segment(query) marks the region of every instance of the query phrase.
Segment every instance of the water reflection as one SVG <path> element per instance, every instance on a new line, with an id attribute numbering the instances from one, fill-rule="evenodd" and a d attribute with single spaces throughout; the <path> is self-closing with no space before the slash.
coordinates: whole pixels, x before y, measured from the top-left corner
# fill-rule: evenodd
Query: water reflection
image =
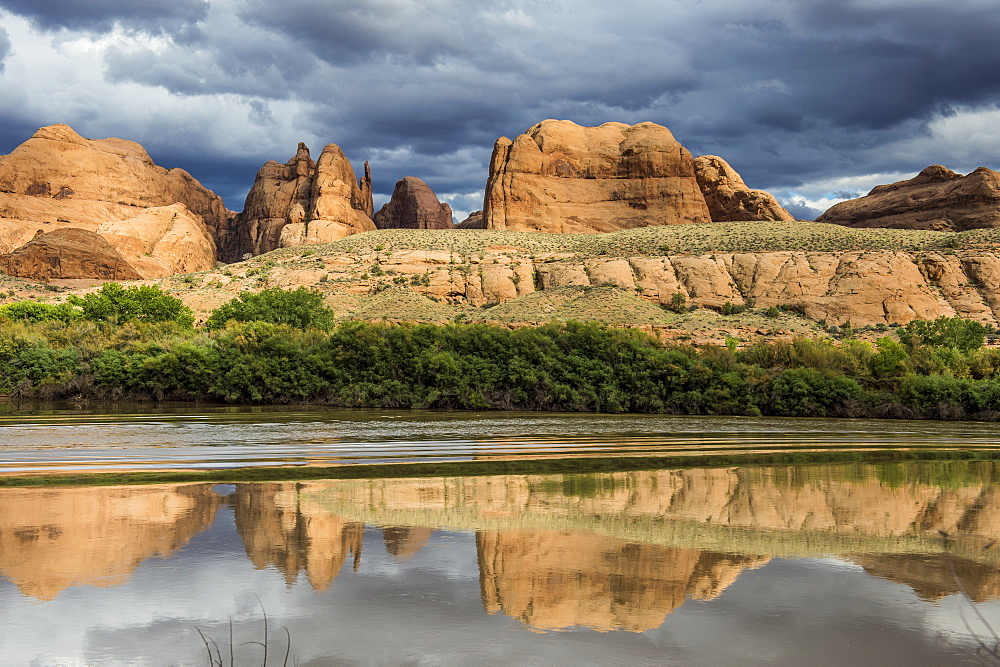
<path id="1" fill-rule="evenodd" d="M 348 590 L 346 582 L 379 591 L 384 577 L 401 577 L 399 567 L 426 568 L 426 559 L 442 556 L 440 537 L 469 535 L 471 549 L 453 554 L 466 560 L 453 568 L 477 571 L 481 610 L 496 618 L 508 617 L 531 631 L 579 629 L 641 633 L 670 627 L 671 619 L 691 604 L 702 614 L 746 577 L 766 577 L 782 559 L 836 557 L 859 573 L 905 586 L 927 604 L 955 594 L 961 581 L 972 600 L 983 603 L 1000 597 L 1000 505 L 1000 467 L 994 462 L 667 470 L 583 475 L 541 475 L 243 484 L 226 493 L 208 484 L 93 488 L 0 490 L 0 574 L 17 586 L 22 602 L 54 604 L 71 586 L 126 588 L 146 560 L 176 556 L 201 533 L 221 537 L 199 542 L 197 562 L 210 582 L 220 559 L 241 559 L 256 571 L 274 574 L 288 592 L 307 586 L 315 597 L 335 601 Z M 219 592 L 209 582 L 204 590 L 184 590 L 201 605 Z M 167 579 L 149 597 L 179 595 Z M 225 615 L 179 622 L 223 623 Z M 946 558 L 940 532 L 953 536 Z M 384 633 L 388 628 L 371 627 L 361 632 Z M 253 611 L 254 602 L 243 600 L 243 609 Z M 259 588 L 253 595 L 276 595 Z"/>

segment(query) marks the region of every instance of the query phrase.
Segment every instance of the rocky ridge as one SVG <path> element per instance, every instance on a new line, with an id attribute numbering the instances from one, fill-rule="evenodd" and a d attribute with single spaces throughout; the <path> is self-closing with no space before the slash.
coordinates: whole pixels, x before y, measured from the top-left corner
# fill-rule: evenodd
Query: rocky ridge
<path id="1" fill-rule="evenodd" d="M 937 164 L 926 168 L 913 178 L 887 185 L 876 186 L 868 195 L 836 204 L 820 216 L 815 221 L 856 227 L 866 227 L 962 231 L 971 229 L 1000 227 L 1000 173 L 981 167 L 965 176 Z"/>

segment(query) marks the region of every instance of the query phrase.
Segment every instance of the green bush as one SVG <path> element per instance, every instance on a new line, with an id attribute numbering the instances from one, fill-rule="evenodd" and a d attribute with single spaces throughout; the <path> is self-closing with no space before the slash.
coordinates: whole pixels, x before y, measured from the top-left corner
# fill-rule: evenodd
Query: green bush
<path id="1" fill-rule="evenodd" d="M 121 323 L 134 320 L 148 323 L 172 321 L 188 327 L 193 325 L 192 311 L 179 299 L 164 292 L 158 287 L 144 285 L 126 288 L 116 283 L 105 283 L 100 290 L 83 296 L 71 295 L 67 302 L 82 309 L 82 317 L 91 321 Z"/>
<path id="2" fill-rule="evenodd" d="M 314 328 L 327 329 L 333 324 L 334 318 L 332 311 L 323 305 L 323 297 L 320 292 L 301 287 L 295 290 L 285 290 L 277 288 L 266 289 L 256 293 L 244 293 L 216 309 L 204 324 L 210 331 L 222 328 L 228 321 L 247 322 L 257 321 L 278 324 L 285 324 L 298 329 Z"/>
<path id="3" fill-rule="evenodd" d="M 68 322 L 81 316 L 82 312 L 68 303 L 58 304 L 49 304 L 32 301 L 21 301 L 0 306 L 0 317 L 4 317 L 12 320 L 26 322 L 59 321 Z"/>
<path id="4" fill-rule="evenodd" d="M 957 316 L 952 317 L 942 316 L 932 320 L 916 320 L 912 321 L 900 329 L 898 334 L 901 342 L 911 348 L 921 345 L 952 347 L 962 351 L 969 351 L 982 347 L 985 341 L 986 328 L 983 324 Z"/>

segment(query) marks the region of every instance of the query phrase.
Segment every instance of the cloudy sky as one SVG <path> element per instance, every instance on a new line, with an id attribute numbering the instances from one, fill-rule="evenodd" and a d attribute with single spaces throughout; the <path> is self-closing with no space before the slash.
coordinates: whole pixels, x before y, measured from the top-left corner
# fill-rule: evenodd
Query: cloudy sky
<path id="1" fill-rule="evenodd" d="M 302 140 L 317 154 L 326 143 L 339 143 L 358 170 L 361 161 L 370 160 L 379 204 L 400 177 L 419 175 L 460 213 L 480 208 L 492 144 L 499 135 L 514 136 L 544 118 L 569 119 L 581 124 L 652 121 L 666 125 L 693 154 L 721 154 L 756 188 L 771 190 L 797 215 L 810 218 L 836 201 L 939 163 L 964 173 L 981 165 L 1000 170 L 1000 2 L 991 0 L 622 0 L 612 3 L 587 0 L 201 0 L 0 0 L 0 153 L 7 153 L 40 126 L 62 122 L 91 138 L 116 136 L 141 142 L 160 165 L 184 167 L 238 210 L 258 168 L 267 159 L 287 160 Z"/>

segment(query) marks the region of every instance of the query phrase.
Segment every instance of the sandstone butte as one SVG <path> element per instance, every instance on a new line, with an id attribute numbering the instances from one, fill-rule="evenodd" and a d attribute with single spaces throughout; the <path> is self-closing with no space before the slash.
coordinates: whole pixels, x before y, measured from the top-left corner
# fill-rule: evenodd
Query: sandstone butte
<path id="1" fill-rule="evenodd" d="M 359 182 L 349 161 L 337 144 L 327 144 L 317 161 L 313 161 L 305 144 L 299 143 L 296 154 L 285 164 L 269 161 L 260 169 L 246 199 L 243 211 L 235 217 L 231 233 L 220 250 L 220 259 L 227 262 L 238 261 L 247 254 L 258 255 L 283 247 L 330 242 L 355 233 L 374 230 L 371 176 L 367 161 L 364 167 L 364 176 Z"/>
<path id="2" fill-rule="evenodd" d="M 428 185 L 419 178 L 407 176 L 396 183 L 390 201 L 374 214 L 374 223 L 378 229 L 452 229 L 454 225 L 450 206 L 446 203 L 441 203 Z"/>
<path id="3" fill-rule="evenodd" d="M 646 226 L 740 220 L 789 220 L 793 219 L 768 193 L 748 189 L 737 172 L 720 158 L 708 155 L 696 161 L 665 127 L 648 121 L 632 126 L 621 123 L 606 123 L 598 127 L 582 127 L 570 121 L 549 119 L 535 125 L 512 141 L 502 136 L 494 145 L 484 203 L 484 217 L 486 229 L 570 233 L 606 232 Z"/>
<path id="4" fill-rule="evenodd" d="M 875 575 L 909 585 L 924 599 L 938 599 L 956 591 L 945 560 L 938 558 L 938 531 L 964 534 L 952 559 L 970 596 L 979 602 L 1000 595 L 1000 577 L 991 551 L 982 548 L 1000 537 L 1000 490 L 987 484 L 951 488 L 917 483 L 895 486 L 877 480 L 819 476 L 790 487 L 787 469 L 781 468 L 670 470 L 610 473 L 612 483 L 595 496 L 564 494 L 561 475 L 398 479 L 297 483 L 270 483 L 238 487 L 233 499 L 235 523 L 248 557 L 257 568 L 277 568 L 291 585 L 302 574 L 317 591 L 327 589 L 350 559 L 358 567 L 366 524 L 382 525 L 387 550 L 402 561 L 418 551 L 435 529 L 475 530 L 483 603 L 489 613 L 504 612 L 536 628 L 553 629 L 583 625 L 603 630 L 641 631 L 656 627 L 687 599 L 714 599 L 746 570 L 765 564 L 772 555 L 797 557 L 840 552 Z M 0 572 L 28 596 L 49 601 L 67 587 L 81 584 L 105 586 L 126 582 L 145 558 L 168 557 L 212 523 L 222 502 L 210 483 L 175 486 L 12 489 L 0 498 L 0 536 L 9 547 L 0 553 Z M 568 576 L 580 583 L 571 597 L 561 583 Z M 82 559 L 71 546 L 82 542 L 92 546 Z M 703 549 L 707 530 L 714 548 Z M 872 547 L 885 546 L 891 553 L 880 553 Z"/>
<path id="5" fill-rule="evenodd" d="M 836 204 L 817 218 L 817 222 L 831 223 L 854 227 L 923 229 L 950 231 L 962 231 L 977 228 L 1000 227 L 1000 174 L 982 166 L 964 177 L 940 165 L 933 165 L 924 169 L 914 178 L 873 188 L 868 195 Z"/>
<path id="6" fill-rule="evenodd" d="M 64 124 L 40 128 L 31 138 L 0 159 L 0 255 L 4 255 L 7 266 L 18 257 L 26 257 L 45 274 L 34 277 L 85 278 L 107 278 L 106 267 L 89 256 L 78 261 L 67 256 L 71 246 L 49 239 L 18 255 L 11 253 L 34 239 L 36 235 L 71 228 L 98 234 L 143 278 L 156 278 L 180 272 L 202 271 L 214 267 L 217 243 L 226 236 L 231 215 L 220 199 L 183 170 L 158 167 L 139 144 L 116 138 L 89 141 Z M 13 267 L 15 275 L 26 275 L 28 269 Z M 58 255 L 46 260 L 42 256 L 50 250 Z M 53 267 L 61 267 L 61 275 L 52 275 Z M 96 268 L 97 274 L 87 273 L 90 266 Z"/>

